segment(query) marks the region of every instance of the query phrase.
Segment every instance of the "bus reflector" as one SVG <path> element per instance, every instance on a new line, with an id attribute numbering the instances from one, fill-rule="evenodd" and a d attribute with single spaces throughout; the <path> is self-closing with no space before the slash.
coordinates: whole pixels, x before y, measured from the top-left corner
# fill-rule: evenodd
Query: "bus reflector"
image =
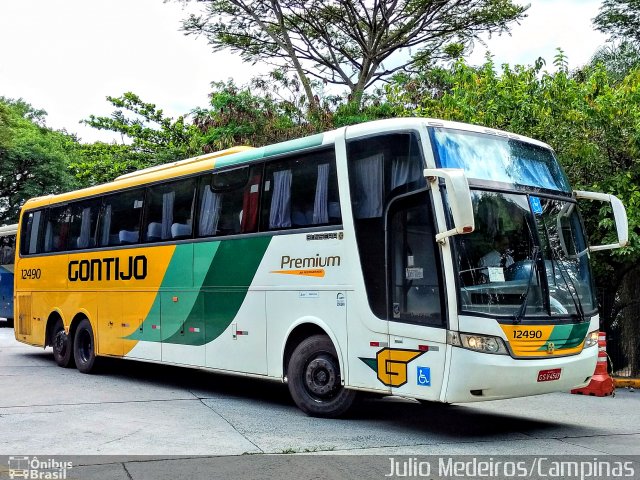
<path id="1" fill-rule="evenodd" d="M 418 348 L 418 350 L 423 351 L 427 351 L 429 350 L 429 346 L 427 345 L 419 345 Z"/>
<path id="2" fill-rule="evenodd" d="M 370 344 L 371 347 L 378 347 L 380 346 L 380 342 L 375 341 L 371 341 Z"/>
<path id="3" fill-rule="evenodd" d="M 200 328 L 194 327 L 190 327 L 189 330 L 189 332 L 194 333 L 198 333 L 200 332 Z"/>
<path id="4" fill-rule="evenodd" d="M 173 302 L 178 302 L 178 297 L 176 296 L 175 295 L 172 299 Z"/>

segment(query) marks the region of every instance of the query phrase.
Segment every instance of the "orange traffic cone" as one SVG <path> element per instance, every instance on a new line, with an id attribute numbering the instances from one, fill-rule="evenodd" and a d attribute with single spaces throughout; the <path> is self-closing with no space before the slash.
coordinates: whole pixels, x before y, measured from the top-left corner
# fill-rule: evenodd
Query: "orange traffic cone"
<path id="1" fill-rule="evenodd" d="M 609 375 L 607 369 L 606 336 L 605 332 L 599 332 L 598 350 L 598 358 L 594 374 L 589 384 L 585 387 L 571 390 L 571 394 L 579 394 L 603 397 L 611 395 L 615 392 L 615 387 L 612 379 Z"/>

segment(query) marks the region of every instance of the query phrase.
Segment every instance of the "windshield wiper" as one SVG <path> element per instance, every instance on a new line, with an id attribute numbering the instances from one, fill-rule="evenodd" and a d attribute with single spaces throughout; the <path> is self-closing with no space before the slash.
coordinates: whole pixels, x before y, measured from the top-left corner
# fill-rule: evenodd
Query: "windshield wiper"
<path id="1" fill-rule="evenodd" d="M 568 291 L 580 320 L 585 322 L 585 316 L 583 307 L 578 294 L 577 288 L 569 272 L 564 270 L 566 269 L 562 264 L 563 261 L 557 253 L 556 253 L 554 248 L 551 248 L 552 256 L 552 264 L 554 267 L 557 260 L 557 269 Z M 566 277 L 570 278 L 568 283 Z M 571 284 L 571 288 L 569 285 L 569 281 Z"/>
<path id="2" fill-rule="evenodd" d="M 513 323 L 517 324 L 521 322 L 523 318 L 527 308 L 528 300 L 529 295 L 531 286 L 533 282 L 534 274 L 534 270 L 537 274 L 537 269 L 539 248 L 536 244 L 532 249 L 531 258 L 531 265 L 529 278 L 526 290 L 522 298 L 523 298 L 520 308 L 516 314 L 513 319 Z"/>

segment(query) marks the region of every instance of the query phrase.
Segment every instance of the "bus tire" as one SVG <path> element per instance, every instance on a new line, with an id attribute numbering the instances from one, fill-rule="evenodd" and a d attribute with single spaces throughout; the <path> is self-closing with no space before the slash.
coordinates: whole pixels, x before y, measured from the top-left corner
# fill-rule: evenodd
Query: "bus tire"
<path id="1" fill-rule="evenodd" d="M 65 368 L 73 366 L 73 344 L 68 334 L 66 333 L 62 319 L 58 318 L 52 330 L 51 341 L 54 358 L 58 366 Z"/>
<path id="2" fill-rule="evenodd" d="M 90 373 L 93 369 L 96 361 L 94 336 L 91 325 L 88 319 L 84 318 L 78 325 L 75 332 L 73 344 L 74 346 L 73 350 L 77 369 L 82 373 Z"/>
<path id="3" fill-rule="evenodd" d="M 335 349 L 331 340 L 326 335 L 314 335 L 305 339 L 295 348 L 290 359 L 287 370 L 288 388 L 295 403 L 302 411 L 311 416 L 332 418 L 337 417 L 345 413 L 353 403 L 356 395 L 355 391 L 346 389 L 342 386 L 340 368 Z"/>

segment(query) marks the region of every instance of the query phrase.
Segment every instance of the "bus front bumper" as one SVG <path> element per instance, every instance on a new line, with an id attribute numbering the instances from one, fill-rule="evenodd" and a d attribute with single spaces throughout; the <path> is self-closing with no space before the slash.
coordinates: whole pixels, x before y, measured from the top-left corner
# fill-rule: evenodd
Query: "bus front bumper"
<path id="1" fill-rule="evenodd" d="M 451 357 L 450 376 L 446 390 L 444 401 L 448 403 L 457 403 L 472 402 L 528 396 L 568 390 L 588 384 L 594 373 L 598 351 L 598 347 L 590 347 L 575 355 L 555 358 L 529 359 L 515 359 L 510 356 L 481 353 L 457 347 L 451 347 Z M 557 376 L 557 369 L 560 369 L 560 377 L 554 380 L 539 380 L 550 376 L 540 372 L 552 370 Z"/>

